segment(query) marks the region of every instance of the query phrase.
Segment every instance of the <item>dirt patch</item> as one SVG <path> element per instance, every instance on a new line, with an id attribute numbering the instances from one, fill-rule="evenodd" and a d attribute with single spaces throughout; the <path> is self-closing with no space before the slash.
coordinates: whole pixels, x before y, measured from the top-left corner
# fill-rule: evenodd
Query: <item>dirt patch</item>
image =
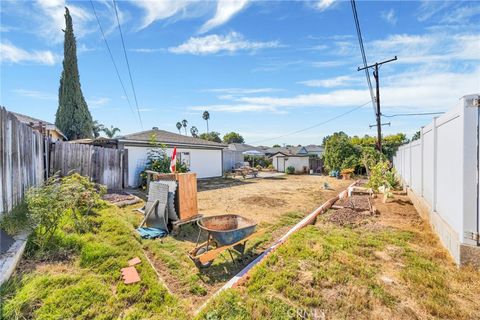
<path id="1" fill-rule="evenodd" d="M 340 180 L 324 176 L 304 175 L 287 175 L 279 177 L 248 179 L 220 179 L 198 180 L 198 197 L 199 213 L 205 215 L 238 214 L 251 219 L 259 223 L 273 223 L 283 215 L 290 212 L 300 212 L 308 214 L 324 202 L 337 194 L 354 181 Z M 325 190 L 325 182 L 331 189 Z"/>
<path id="2" fill-rule="evenodd" d="M 274 208 L 283 206 L 287 204 L 285 200 L 277 198 L 273 198 L 266 196 L 247 196 L 249 197 L 245 197 L 238 199 L 241 201 L 245 204 L 247 204 L 264 207 L 270 207 Z"/>
<path id="3" fill-rule="evenodd" d="M 333 210 L 331 214 L 328 215 L 328 221 L 337 225 L 342 226 L 353 225 L 357 225 L 367 223 L 367 219 L 371 218 L 375 215 L 369 211 L 363 211 L 355 210 L 348 208 L 343 208 L 341 209 L 337 209 Z"/>

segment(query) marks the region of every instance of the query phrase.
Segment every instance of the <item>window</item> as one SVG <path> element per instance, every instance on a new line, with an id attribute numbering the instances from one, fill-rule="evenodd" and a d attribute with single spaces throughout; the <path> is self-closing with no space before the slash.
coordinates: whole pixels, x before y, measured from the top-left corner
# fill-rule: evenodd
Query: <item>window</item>
<path id="1" fill-rule="evenodd" d="M 188 168 L 190 168 L 190 152 L 181 152 L 177 155 L 180 162 L 180 163 L 184 163 L 187 167 Z"/>

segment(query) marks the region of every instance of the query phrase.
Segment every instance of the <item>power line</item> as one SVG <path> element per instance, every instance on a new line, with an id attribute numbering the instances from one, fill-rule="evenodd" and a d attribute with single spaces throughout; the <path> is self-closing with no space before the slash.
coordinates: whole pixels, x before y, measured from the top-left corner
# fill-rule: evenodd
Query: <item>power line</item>
<path id="1" fill-rule="evenodd" d="M 363 43 L 359 21 L 356 7 L 355 0 L 351 0 L 351 3 L 353 15 L 355 22 L 356 30 L 363 61 L 364 67 L 368 65 L 366 56 Z M 368 69 L 365 69 L 366 80 L 367 80 L 368 85 L 371 98 L 372 106 L 375 113 L 376 116 L 377 114 L 375 103 L 375 96 L 373 92 L 373 89 Z"/>
<path id="2" fill-rule="evenodd" d="M 130 67 L 125 45 L 123 35 L 121 28 L 120 22 L 117 9 L 116 2 L 115 0 L 112 0 L 113 2 L 116 17 L 119 31 L 120 33 L 123 49 L 127 67 L 129 75 L 131 85 L 137 110 L 138 115 L 142 129 L 143 129 L 143 124 L 139 109 L 137 97 L 134 85 Z"/>
<path id="3" fill-rule="evenodd" d="M 135 114 L 123 82 L 120 75 L 119 71 L 112 53 L 109 45 L 106 39 L 106 37 L 98 17 L 92 0 L 90 0 L 91 5 L 98 24 L 104 41 L 108 51 L 109 55 L 114 67 L 119 81 L 123 90 L 125 96 L 127 100 L 129 107 L 133 114 Z"/>
<path id="4" fill-rule="evenodd" d="M 325 124 L 342 117 L 355 111 L 361 108 L 370 103 L 370 101 L 367 101 L 367 102 L 361 105 L 351 109 L 345 112 L 321 122 L 302 129 L 295 131 L 291 132 L 287 134 L 271 138 L 255 141 L 250 143 L 254 144 L 271 140 L 283 138 L 289 136 L 306 131 L 311 129 Z"/>
<path id="5" fill-rule="evenodd" d="M 443 114 L 446 112 L 427 112 L 423 113 L 408 113 L 398 114 L 388 115 L 382 114 L 383 117 L 387 117 L 389 118 L 403 116 L 417 116 L 432 115 L 436 115 Z"/>

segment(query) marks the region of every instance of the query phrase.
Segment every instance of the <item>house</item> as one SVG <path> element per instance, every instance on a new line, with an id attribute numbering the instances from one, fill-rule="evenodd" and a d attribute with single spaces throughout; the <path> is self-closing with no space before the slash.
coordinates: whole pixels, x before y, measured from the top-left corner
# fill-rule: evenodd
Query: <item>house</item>
<path id="1" fill-rule="evenodd" d="M 277 152 L 271 157 L 272 161 L 272 164 L 277 171 L 281 172 L 285 172 L 287 168 L 291 166 L 295 168 L 295 173 L 308 173 L 310 169 L 310 156 L 307 154 L 297 154 L 289 152 Z"/>
<path id="2" fill-rule="evenodd" d="M 166 145 L 167 154 L 171 155 L 174 147 L 177 147 L 177 158 L 181 161 L 187 164 L 191 172 L 196 173 L 198 178 L 206 178 L 222 176 L 223 172 L 223 150 L 228 146 L 223 144 L 161 130 L 155 127 L 151 130 L 125 135 L 117 138 L 118 149 L 128 149 L 128 182 L 129 186 L 136 187 L 140 185 L 140 173 L 144 170 L 147 160 L 148 152 L 151 148 L 150 140 L 153 136 L 156 142 Z"/>
<path id="3" fill-rule="evenodd" d="M 231 170 L 243 165 L 244 161 L 245 152 L 252 151 L 258 151 L 260 156 L 265 156 L 264 150 L 258 147 L 252 146 L 247 144 L 235 143 L 229 144 L 227 149 L 224 149 L 223 166 L 225 170 Z"/>
<path id="4" fill-rule="evenodd" d="M 305 146 L 272 148 L 265 150 L 265 153 L 270 154 L 270 158 L 272 159 L 272 164 L 277 171 L 284 172 L 290 166 L 294 167 L 296 173 L 305 173 L 311 170 L 316 173 L 322 173 L 323 163 L 322 157 L 324 150 L 323 146 L 311 145 Z"/>
<path id="5" fill-rule="evenodd" d="M 11 113 L 21 122 L 26 124 L 30 126 L 35 130 L 39 131 L 43 136 L 51 138 L 52 142 L 59 141 L 64 141 L 68 140 L 61 130 L 60 130 L 52 123 L 25 115 L 13 112 Z"/>

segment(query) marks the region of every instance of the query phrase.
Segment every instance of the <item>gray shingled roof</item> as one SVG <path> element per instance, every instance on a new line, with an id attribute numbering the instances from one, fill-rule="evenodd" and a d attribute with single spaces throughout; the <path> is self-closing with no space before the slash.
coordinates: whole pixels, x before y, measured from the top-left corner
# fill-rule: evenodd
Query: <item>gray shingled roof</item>
<path id="1" fill-rule="evenodd" d="M 21 122 L 27 124 L 32 124 L 37 125 L 41 123 L 46 126 L 47 130 L 54 130 L 61 134 L 65 139 L 67 139 L 63 132 L 59 129 L 56 126 L 56 125 L 50 122 L 31 117 L 30 116 L 14 112 L 10 112 Z"/>
<path id="2" fill-rule="evenodd" d="M 124 135 L 117 138 L 119 140 L 124 140 L 148 142 L 152 134 L 154 134 L 158 142 L 162 143 L 175 145 L 176 144 L 207 146 L 216 147 L 227 147 L 227 145 L 188 136 L 157 129 L 153 129 L 145 131 L 131 134 Z"/>
<path id="3" fill-rule="evenodd" d="M 243 152 L 248 151 L 255 150 L 264 153 L 264 149 L 263 151 L 261 148 L 253 146 L 247 144 L 237 143 L 232 143 L 228 145 L 228 148 L 231 150 Z"/>

